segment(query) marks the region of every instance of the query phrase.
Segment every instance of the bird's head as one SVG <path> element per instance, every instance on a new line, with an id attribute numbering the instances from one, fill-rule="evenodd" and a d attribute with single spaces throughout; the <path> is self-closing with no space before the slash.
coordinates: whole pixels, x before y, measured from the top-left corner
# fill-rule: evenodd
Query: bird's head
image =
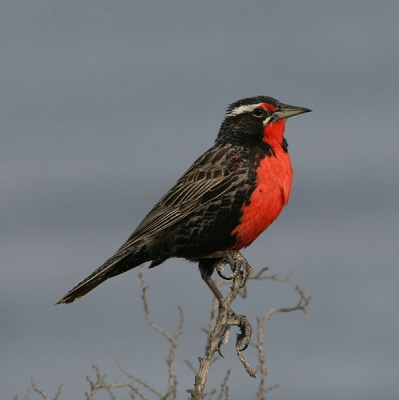
<path id="1" fill-rule="evenodd" d="M 236 141 L 239 143 L 252 142 L 261 140 L 269 143 L 277 141 L 281 144 L 285 128 L 285 122 L 287 118 L 311 111 L 311 109 L 284 104 L 271 97 L 261 96 L 246 98 L 233 103 L 228 108 L 226 112 L 226 116 L 221 126 L 217 139 L 217 141 Z"/>

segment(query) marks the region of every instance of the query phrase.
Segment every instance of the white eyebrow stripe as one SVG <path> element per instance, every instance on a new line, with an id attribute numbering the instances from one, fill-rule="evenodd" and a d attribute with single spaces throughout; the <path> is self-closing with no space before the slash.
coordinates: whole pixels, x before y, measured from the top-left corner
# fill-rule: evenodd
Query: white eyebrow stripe
<path id="1" fill-rule="evenodd" d="M 236 116 L 242 114 L 242 113 L 251 112 L 256 108 L 262 106 L 260 105 L 265 103 L 257 103 L 259 104 L 243 105 L 239 106 L 234 108 L 227 116 Z"/>

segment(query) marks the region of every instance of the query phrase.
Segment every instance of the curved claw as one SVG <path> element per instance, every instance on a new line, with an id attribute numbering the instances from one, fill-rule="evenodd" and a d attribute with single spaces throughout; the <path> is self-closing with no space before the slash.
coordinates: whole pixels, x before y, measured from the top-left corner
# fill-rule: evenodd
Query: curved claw
<path id="1" fill-rule="evenodd" d="M 219 341 L 218 345 L 218 349 L 217 350 L 219 355 L 223 358 L 224 358 L 223 354 L 221 352 L 221 345 L 223 344 L 222 341 L 223 340 Z"/>
<path id="2" fill-rule="evenodd" d="M 222 266 L 217 266 L 216 269 L 217 272 L 220 277 L 225 280 L 232 280 L 233 278 L 233 276 L 228 277 L 223 274 L 224 269 L 224 265 L 220 265 Z"/>
<path id="3" fill-rule="evenodd" d="M 250 343 L 251 338 L 253 330 L 251 325 L 248 320 L 245 316 L 242 315 L 237 317 L 239 317 L 239 323 L 238 325 L 240 329 L 240 334 L 237 335 L 237 342 L 236 340 L 237 345 L 241 346 L 242 343 L 244 343 L 242 349 L 239 351 L 243 351 L 247 349 Z"/>
<path id="4" fill-rule="evenodd" d="M 220 356 L 224 358 L 223 354 L 221 352 L 221 347 L 228 342 L 229 335 L 231 326 L 238 326 L 240 330 L 240 334 L 237 334 L 236 345 L 240 352 L 241 352 L 247 349 L 250 343 L 253 330 L 251 325 L 248 320 L 244 315 L 239 315 L 235 314 L 231 309 L 227 325 L 218 343 L 217 350 Z"/>
<path id="5" fill-rule="evenodd" d="M 241 352 L 246 350 L 248 348 L 249 344 L 249 343 L 250 342 L 246 343 L 242 349 L 240 349 Z"/>
<path id="6" fill-rule="evenodd" d="M 218 274 L 222 279 L 227 280 L 233 280 L 240 269 L 240 267 L 239 266 L 237 270 L 237 260 L 233 256 L 232 252 L 228 252 L 228 253 L 225 258 L 224 258 L 220 261 L 218 263 L 215 267 L 216 270 Z M 228 277 L 224 274 L 224 269 L 226 264 L 229 264 L 232 270 L 232 274 Z"/>
<path id="7" fill-rule="evenodd" d="M 230 330 L 230 326 L 226 326 L 226 328 L 221 337 L 218 343 L 218 352 L 220 356 L 224 358 L 223 354 L 221 352 L 221 347 L 223 344 L 227 344 L 229 337 Z"/>

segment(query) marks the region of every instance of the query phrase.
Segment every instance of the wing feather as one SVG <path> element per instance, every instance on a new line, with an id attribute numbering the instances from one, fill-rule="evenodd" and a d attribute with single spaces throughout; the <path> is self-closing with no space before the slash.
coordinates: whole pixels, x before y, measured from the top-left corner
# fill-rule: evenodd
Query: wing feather
<path id="1" fill-rule="evenodd" d="M 165 229 L 176 223 L 195 211 L 199 207 L 220 196 L 236 184 L 235 175 L 237 168 L 237 159 L 235 150 L 232 148 L 220 147 L 214 146 L 194 163 L 192 167 L 183 175 L 175 185 L 154 207 L 115 255 L 125 253 L 128 248 L 136 243 Z"/>

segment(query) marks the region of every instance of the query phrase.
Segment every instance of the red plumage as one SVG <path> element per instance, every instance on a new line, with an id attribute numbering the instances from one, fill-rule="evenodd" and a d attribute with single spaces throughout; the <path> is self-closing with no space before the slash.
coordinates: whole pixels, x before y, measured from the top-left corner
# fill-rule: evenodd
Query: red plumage
<path id="1" fill-rule="evenodd" d="M 244 204 L 242 208 L 242 214 L 239 225 L 231 232 L 237 236 L 237 241 L 231 249 L 238 250 L 249 245 L 278 217 L 284 206 L 288 204 L 290 195 L 293 174 L 293 170 L 289 154 L 283 150 L 281 145 L 285 127 L 285 120 L 279 120 L 272 125 L 268 125 L 264 128 L 263 141 L 273 147 L 275 156 L 269 157 L 265 157 L 260 161 L 259 166 L 256 171 L 257 175 L 255 185 L 256 187 L 251 196 L 248 205 Z"/>

